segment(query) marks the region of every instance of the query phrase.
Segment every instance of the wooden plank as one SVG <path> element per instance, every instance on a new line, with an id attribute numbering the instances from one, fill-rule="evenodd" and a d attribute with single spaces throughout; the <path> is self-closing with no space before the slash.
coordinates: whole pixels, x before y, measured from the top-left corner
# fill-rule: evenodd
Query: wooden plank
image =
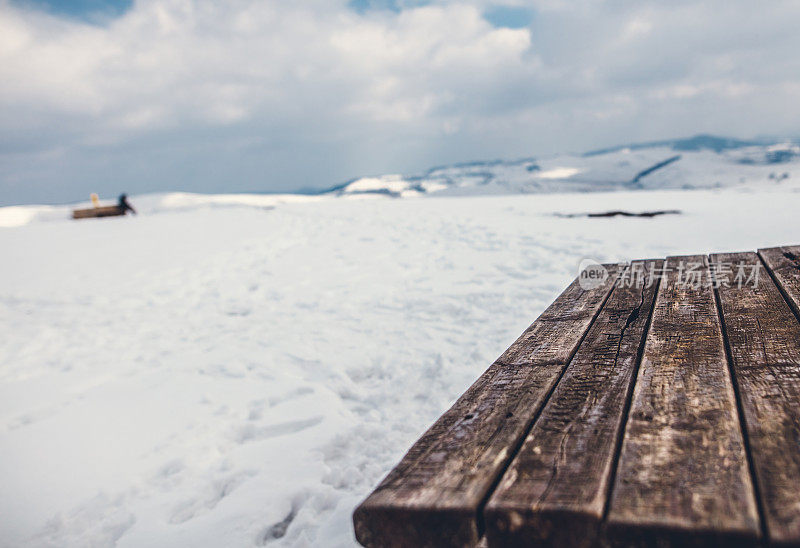
<path id="1" fill-rule="evenodd" d="M 631 270 L 636 275 L 625 278 L 613 292 L 597 318 L 497 488 L 491 496 L 484 512 L 489 546 L 520 546 L 533 544 L 551 546 L 591 546 L 603 516 L 620 436 L 638 362 L 639 354 L 655 298 L 658 278 L 650 274 L 662 272 L 663 260 L 633 262 Z"/>
<path id="2" fill-rule="evenodd" d="M 103 217 L 124 215 L 126 211 L 122 207 L 115 205 L 111 206 L 104 206 L 78 210 L 74 210 L 72 215 L 74 219 Z"/>
<path id="3" fill-rule="evenodd" d="M 608 510 L 605 543 L 612 545 L 676 546 L 691 545 L 756 545 L 759 537 L 759 519 L 718 315 L 706 256 L 668 257 L 666 278 L 662 279 L 634 391 Z M 690 281 L 699 281 L 699 287 L 684 282 Z"/>
<path id="4" fill-rule="evenodd" d="M 786 246 L 777 248 L 760 249 L 758 252 L 777 282 L 786 299 L 796 314 L 800 318 L 800 246 Z"/>
<path id="5" fill-rule="evenodd" d="M 729 285 L 720 285 L 718 289 L 720 304 L 753 464 L 768 538 L 771 543 L 800 545 L 800 324 L 755 253 L 713 254 L 710 259 L 719 271 L 731 269 Z M 780 260 L 770 260 L 784 279 L 800 275 L 800 270 L 780 253 Z M 761 273 L 757 279 L 751 275 L 760 267 Z M 739 272 L 745 273 L 737 280 Z"/>
<path id="6" fill-rule="evenodd" d="M 576 280 L 412 447 L 400 463 L 355 511 L 353 517 L 357 541 L 366 546 L 474 546 L 480 538 L 481 528 L 478 517 L 482 504 L 524 437 L 536 415 L 610 293 L 622 265 L 608 266 L 610 276 L 598 287 L 584 291 Z"/>

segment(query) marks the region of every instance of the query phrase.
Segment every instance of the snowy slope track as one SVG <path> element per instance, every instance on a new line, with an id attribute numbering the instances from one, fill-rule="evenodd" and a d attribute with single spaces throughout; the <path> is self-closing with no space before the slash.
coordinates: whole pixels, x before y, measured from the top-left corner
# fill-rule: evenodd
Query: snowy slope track
<path id="1" fill-rule="evenodd" d="M 659 162 L 654 165 L 643 170 L 636 174 L 636 175 L 630 183 L 635 186 L 640 183 L 640 180 L 656 171 L 676 162 L 681 159 L 681 155 L 676 155 Z"/>

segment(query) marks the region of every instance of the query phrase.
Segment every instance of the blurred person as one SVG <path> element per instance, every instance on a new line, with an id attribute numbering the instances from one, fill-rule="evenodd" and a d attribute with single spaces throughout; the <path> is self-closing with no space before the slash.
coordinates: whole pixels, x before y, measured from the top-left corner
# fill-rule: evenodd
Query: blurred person
<path id="1" fill-rule="evenodd" d="M 127 195 L 124 193 L 119 196 L 118 201 L 118 207 L 121 208 L 123 213 L 130 211 L 134 214 L 137 214 L 136 210 L 128 203 L 127 199 Z"/>

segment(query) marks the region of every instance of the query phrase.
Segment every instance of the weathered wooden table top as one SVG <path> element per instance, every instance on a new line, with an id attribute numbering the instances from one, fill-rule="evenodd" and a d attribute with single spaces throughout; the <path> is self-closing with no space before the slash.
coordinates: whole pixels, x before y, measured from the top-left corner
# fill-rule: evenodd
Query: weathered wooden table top
<path id="1" fill-rule="evenodd" d="M 608 277 L 576 279 L 423 436 L 354 513 L 355 536 L 364 546 L 567 546 L 800 545 L 800 245 L 737 253 L 676 257 L 605 266 Z"/>

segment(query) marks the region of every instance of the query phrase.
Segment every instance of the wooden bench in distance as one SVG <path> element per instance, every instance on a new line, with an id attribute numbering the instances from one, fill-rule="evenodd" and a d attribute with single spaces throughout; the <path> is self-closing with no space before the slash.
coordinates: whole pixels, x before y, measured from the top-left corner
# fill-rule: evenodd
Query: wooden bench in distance
<path id="1" fill-rule="evenodd" d="M 120 216 L 125 215 L 126 210 L 122 207 L 117 205 L 111 206 L 104 206 L 75 210 L 72 213 L 72 219 L 94 218 L 113 216 Z"/>
<path id="2" fill-rule="evenodd" d="M 646 279 L 664 263 L 639 260 L 626 267 L 616 266 L 602 286 L 586 291 L 575 281 L 414 446 L 354 513 L 355 536 L 364 546 L 694 546 L 763 545 L 800 546 L 800 245 L 747 253 L 669 258 L 653 285 L 629 287 L 614 281 L 619 273 L 644 270 Z M 734 278 L 740 262 L 751 270 L 763 267 L 760 280 Z"/>

